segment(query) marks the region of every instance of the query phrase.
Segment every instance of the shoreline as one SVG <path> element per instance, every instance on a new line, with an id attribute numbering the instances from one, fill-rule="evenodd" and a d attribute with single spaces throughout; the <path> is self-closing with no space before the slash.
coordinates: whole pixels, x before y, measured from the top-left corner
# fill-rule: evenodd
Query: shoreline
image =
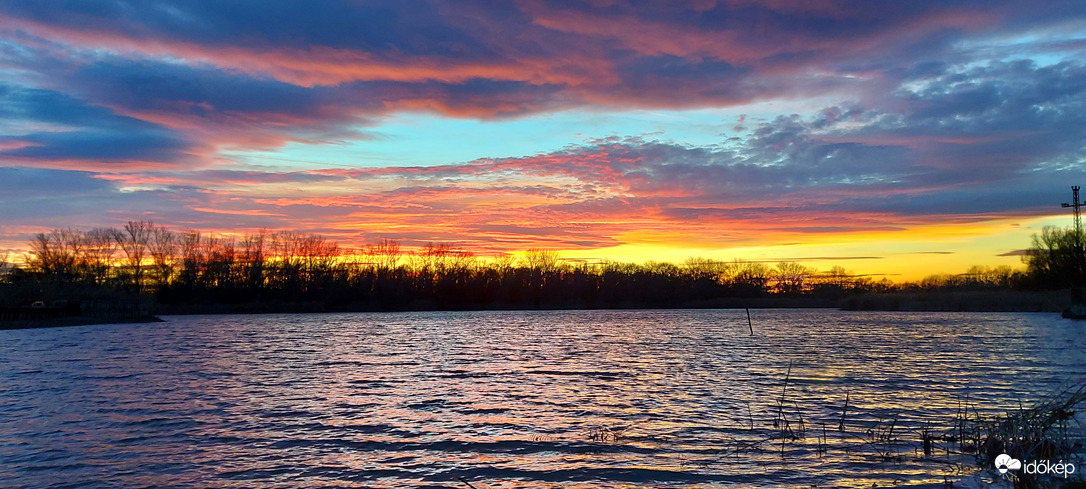
<path id="1" fill-rule="evenodd" d="M 274 302 L 245 302 L 230 304 L 159 304 L 154 309 L 155 314 L 168 315 L 220 314 L 301 313 L 370 312 L 474 311 L 599 310 L 637 309 L 652 310 L 675 309 L 835 309 L 843 311 L 932 312 L 1030 312 L 1061 313 L 1070 306 L 1070 295 L 1062 291 L 908 291 L 889 293 L 870 293 L 833 297 L 797 296 L 725 297 L 710 300 L 680 301 L 664 304 L 647 304 L 634 301 L 620 301 L 610 304 L 603 304 L 575 301 L 495 303 L 478 306 L 449 307 L 436 301 L 416 301 L 398 304 L 384 304 L 377 302 L 330 303 L 322 301 Z"/>
<path id="2" fill-rule="evenodd" d="M 323 301 L 178 304 L 156 304 L 151 307 L 152 315 L 110 317 L 106 316 L 66 316 L 41 320 L 0 320 L 0 330 L 33 329 L 89 325 L 162 322 L 161 316 L 253 314 L 398 312 L 477 311 L 539 311 L 707 309 L 833 309 L 841 311 L 874 312 L 961 312 L 1060 313 L 1070 307 L 1070 295 L 1063 291 L 1040 291 L 976 290 L 970 291 L 907 291 L 888 293 L 871 293 L 833 297 L 799 296 L 728 297 L 711 300 L 683 301 L 667 304 L 640 304 L 632 301 L 601 305 L 569 301 L 551 304 L 541 303 L 499 303 L 470 307 L 448 307 L 435 301 L 416 301 L 405 304 L 383 304 L 375 302 L 363 302 L 334 304 Z"/>
<path id="3" fill-rule="evenodd" d="M 44 320 L 32 320 L 0 321 L 0 331 L 7 330 L 41 329 L 106 324 L 136 324 L 143 323 L 166 322 L 155 314 L 150 316 L 115 318 L 103 317 L 70 316 Z"/>

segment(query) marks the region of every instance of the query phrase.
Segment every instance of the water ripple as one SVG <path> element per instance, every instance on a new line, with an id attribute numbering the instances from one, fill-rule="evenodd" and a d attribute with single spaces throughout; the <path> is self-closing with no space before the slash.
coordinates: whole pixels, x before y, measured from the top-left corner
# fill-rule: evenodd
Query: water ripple
<path id="1" fill-rule="evenodd" d="M 916 453 L 920 430 L 942 428 L 966 405 L 984 415 L 1012 409 L 1086 377 L 1086 339 L 1081 325 L 1045 314 L 863 313 L 812 310 L 752 311 L 757 335 L 750 336 L 743 311 L 621 311 L 346 314 L 170 317 L 167 323 L 0 331 L 0 475 L 6 488 L 102 487 L 387 487 L 478 488 L 591 487 L 706 487 L 883 486 L 942 487 L 943 476 L 971 465 Z M 899 434 L 882 446 L 878 435 L 891 428 Z"/>

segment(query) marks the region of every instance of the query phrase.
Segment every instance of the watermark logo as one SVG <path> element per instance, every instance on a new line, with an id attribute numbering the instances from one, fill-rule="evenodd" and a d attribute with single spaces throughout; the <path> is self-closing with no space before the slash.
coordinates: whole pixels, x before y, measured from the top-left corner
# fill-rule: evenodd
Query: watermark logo
<path id="1" fill-rule="evenodd" d="M 1073 463 L 1060 461 L 1054 462 L 1046 460 L 1032 461 L 1025 464 L 1007 454 L 1001 454 L 995 458 L 994 463 L 995 467 L 1001 474 L 1005 474 L 1009 471 L 1017 471 L 1022 470 L 1024 473 L 1034 475 L 1048 475 L 1061 476 L 1065 478 L 1075 473 L 1077 469 Z"/>
<path id="2" fill-rule="evenodd" d="M 995 468 L 1002 474 L 1006 474 L 1010 470 L 1014 470 L 1016 471 L 1021 469 L 1022 465 L 1021 461 L 1013 458 L 1009 455 L 1004 453 L 999 455 L 995 459 Z"/>
<path id="3" fill-rule="evenodd" d="M 1073 463 L 1060 461 L 1056 462 L 1042 460 L 1040 461 L 1032 461 L 1023 465 L 1023 471 L 1028 474 L 1049 475 L 1060 476 L 1066 478 L 1076 472 L 1076 467 Z"/>

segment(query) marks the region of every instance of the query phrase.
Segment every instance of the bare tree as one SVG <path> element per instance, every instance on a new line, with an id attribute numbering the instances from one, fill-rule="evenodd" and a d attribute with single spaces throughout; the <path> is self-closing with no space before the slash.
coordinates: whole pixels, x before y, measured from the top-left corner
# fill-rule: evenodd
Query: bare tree
<path id="1" fill-rule="evenodd" d="M 115 255 L 117 251 L 117 245 L 113 237 L 117 230 L 110 228 L 95 228 L 83 234 L 86 263 L 92 282 L 102 285 L 106 280 Z"/>
<path id="2" fill-rule="evenodd" d="M 209 235 L 204 235 L 200 245 L 200 253 L 204 260 L 204 264 L 201 275 L 201 282 L 213 287 L 236 282 L 235 271 L 236 254 L 233 240 L 225 237 L 216 237 Z"/>
<path id="3" fill-rule="evenodd" d="M 339 256 L 339 249 L 338 244 L 319 235 L 307 235 L 300 238 L 299 249 L 305 282 L 312 283 L 318 274 L 330 272 Z"/>
<path id="4" fill-rule="evenodd" d="M 689 275 L 696 279 L 702 279 L 713 278 L 715 275 L 717 264 L 715 260 L 699 257 L 689 257 L 684 263 L 684 268 Z"/>
<path id="5" fill-rule="evenodd" d="M 114 234 L 114 239 L 126 256 L 127 267 L 132 271 L 134 285 L 137 290 L 142 290 L 143 262 L 147 254 L 148 244 L 152 234 L 153 221 L 129 221 L 122 230 L 117 230 Z"/>
<path id="6" fill-rule="evenodd" d="M 744 286 L 762 292 L 766 290 L 771 273 L 770 267 L 762 263 L 745 261 L 737 259 L 733 263 L 736 272 L 731 280 L 732 284 Z"/>
<path id="7" fill-rule="evenodd" d="M 489 266 L 503 275 L 507 274 L 515 267 L 516 258 L 514 255 L 506 253 L 501 253 L 491 259 Z"/>
<path id="8" fill-rule="evenodd" d="M 378 244 L 367 246 L 367 254 L 371 256 L 375 263 L 378 275 L 382 275 L 398 267 L 402 252 L 400 242 L 395 240 L 386 238 L 381 240 Z"/>
<path id="9" fill-rule="evenodd" d="M 1005 265 L 994 267 L 975 265 L 968 269 L 964 275 L 965 280 L 970 283 L 987 287 L 1009 287 L 1015 274 L 1014 270 L 1010 267 Z"/>
<path id="10" fill-rule="evenodd" d="M 157 282 L 161 286 L 167 285 L 172 274 L 173 268 L 172 262 L 176 254 L 178 246 L 176 235 L 163 226 L 153 226 L 151 232 L 151 237 L 148 249 L 151 256 Z"/>
<path id="11" fill-rule="evenodd" d="M 845 268 L 839 265 L 834 265 L 825 273 L 825 278 L 828 285 L 843 289 L 846 287 L 850 274 Z"/>
<path id="12" fill-rule="evenodd" d="M 57 246 L 51 238 L 49 234 L 43 233 L 38 233 L 33 237 L 29 243 L 29 252 L 26 257 L 25 260 L 29 269 L 40 272 L 44 274 L 51 274 L 55 272 L 56 250 Z"/>
<path id="13" fill-rule="evenodd" d="M 0 282 L 2 282 L 14 267 L 14 264 L 8 261 L 10 254 L 8 253 L 3 253 L 0 257 Z"/>
<path id="14" fill-rule="evenodd" d="M 269 279 L 279 285 L 290 284 L 304 290 L 310 285 L 319 273 L 331 272 L 340 256 L 340 250 L 337 243 L 318 235 L 307 235 L 286 231 L 280 231 L 270 235 L 270 248 L 275 259 L 271 268 L 274 272 Z"/>
<path id="15" fill-rule="evenodd" d="M 431 242 L 422 248 L 417 250 L 412 256 L 412 269 L 416 274 L 425 275 L 435 274 L 440 275 L 445 273 L 452 250 L 450 245 L 443 243 L 436 244 Z"/>
<path id="16" fill-rule="evenodd" d="M 264 284 L 264 271 L 266 260 L 265 244 L 268 233 L 266 229 L 262 229 L 257 233 L 249 234 L 241 241 L 241 252 L 239 258 L 243 265 L 242 273 L 244 277 L 245 284 L 250 287 L 262 287 Z"/>
<path id="17" fill-rule="evenodd" d="M 57 277 L 71 277 L 75 275 L 78 267 L 83 259 L 83 243 L 82 236 L 78 233 L 69 229 L 58 230 L 47 233 L 38 233 L 30 242 L 30 253 L 26 260 L 29 267 L 46 275 Z"/>
<path id="18" fill-rule="evenodd" d="M 530 248 L 525 251 L 523 259 L 524 265 L 531 270 L 543 273 L 551 273 L 559 270 L 559 266 L 561 262 L 561 258 L 558 252 L 540 248 Z"/>
<path id="19" fill-rule="evenodd" d="M 781 262 L 776 265 L 775 275 L 777 288 L 780 293 L 798 293 L 803 291 L 809 277 L 814 273 L 813 269 L 794 262 Z"/>
<path id="20" fill-rule="evenodd" d="M 270 273 L 267 280 L 281 287 L 287 284 L 297 284 L 300 279 L 300 270 L 301 266 L 300 255 L 300 234 L 288 231 L 278 231 L 270 235 L 268 244 L 273 260 L 269 265 Z"/>
<path id="21" fill-rule="evenodd" d="M 475 267 L 476 263 L 476 257 L 474 253 L 459 247 L 454 247 L 450 250 L 447 262 L 448 269 L 452 271 L 463 272 L 467 271 Z"/>

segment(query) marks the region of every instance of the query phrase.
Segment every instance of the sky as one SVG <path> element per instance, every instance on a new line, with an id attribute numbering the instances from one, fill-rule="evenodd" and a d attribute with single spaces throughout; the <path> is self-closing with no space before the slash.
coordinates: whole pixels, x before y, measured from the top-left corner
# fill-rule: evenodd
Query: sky
<path id="1" fill-rule="evenodd" d="M 57 228 L 87 229 L 144 219 L 175 228 L 239 234 L 266 228 L 318 233 L 351 247 L 393 238 L 408 246 L 445 242 L 486 256 L 532 248 L 553 249 L 570 259 L 680 262 L 689 257 L 797 262 L 824 270 L 835 264 L 859 274 L 908 280 L 934 273 L 960 273 L 972 265 L 1021 265 L 1020 254 L 1044 225 L 1069 226 L 1070 185 L 1086 183 L 1086 3 L 1069 1 L 955 1 L 740 0 L 644 1 L 312 1 L 0 0 L 0 254 L 21 255 L 32 234 Z"/>

